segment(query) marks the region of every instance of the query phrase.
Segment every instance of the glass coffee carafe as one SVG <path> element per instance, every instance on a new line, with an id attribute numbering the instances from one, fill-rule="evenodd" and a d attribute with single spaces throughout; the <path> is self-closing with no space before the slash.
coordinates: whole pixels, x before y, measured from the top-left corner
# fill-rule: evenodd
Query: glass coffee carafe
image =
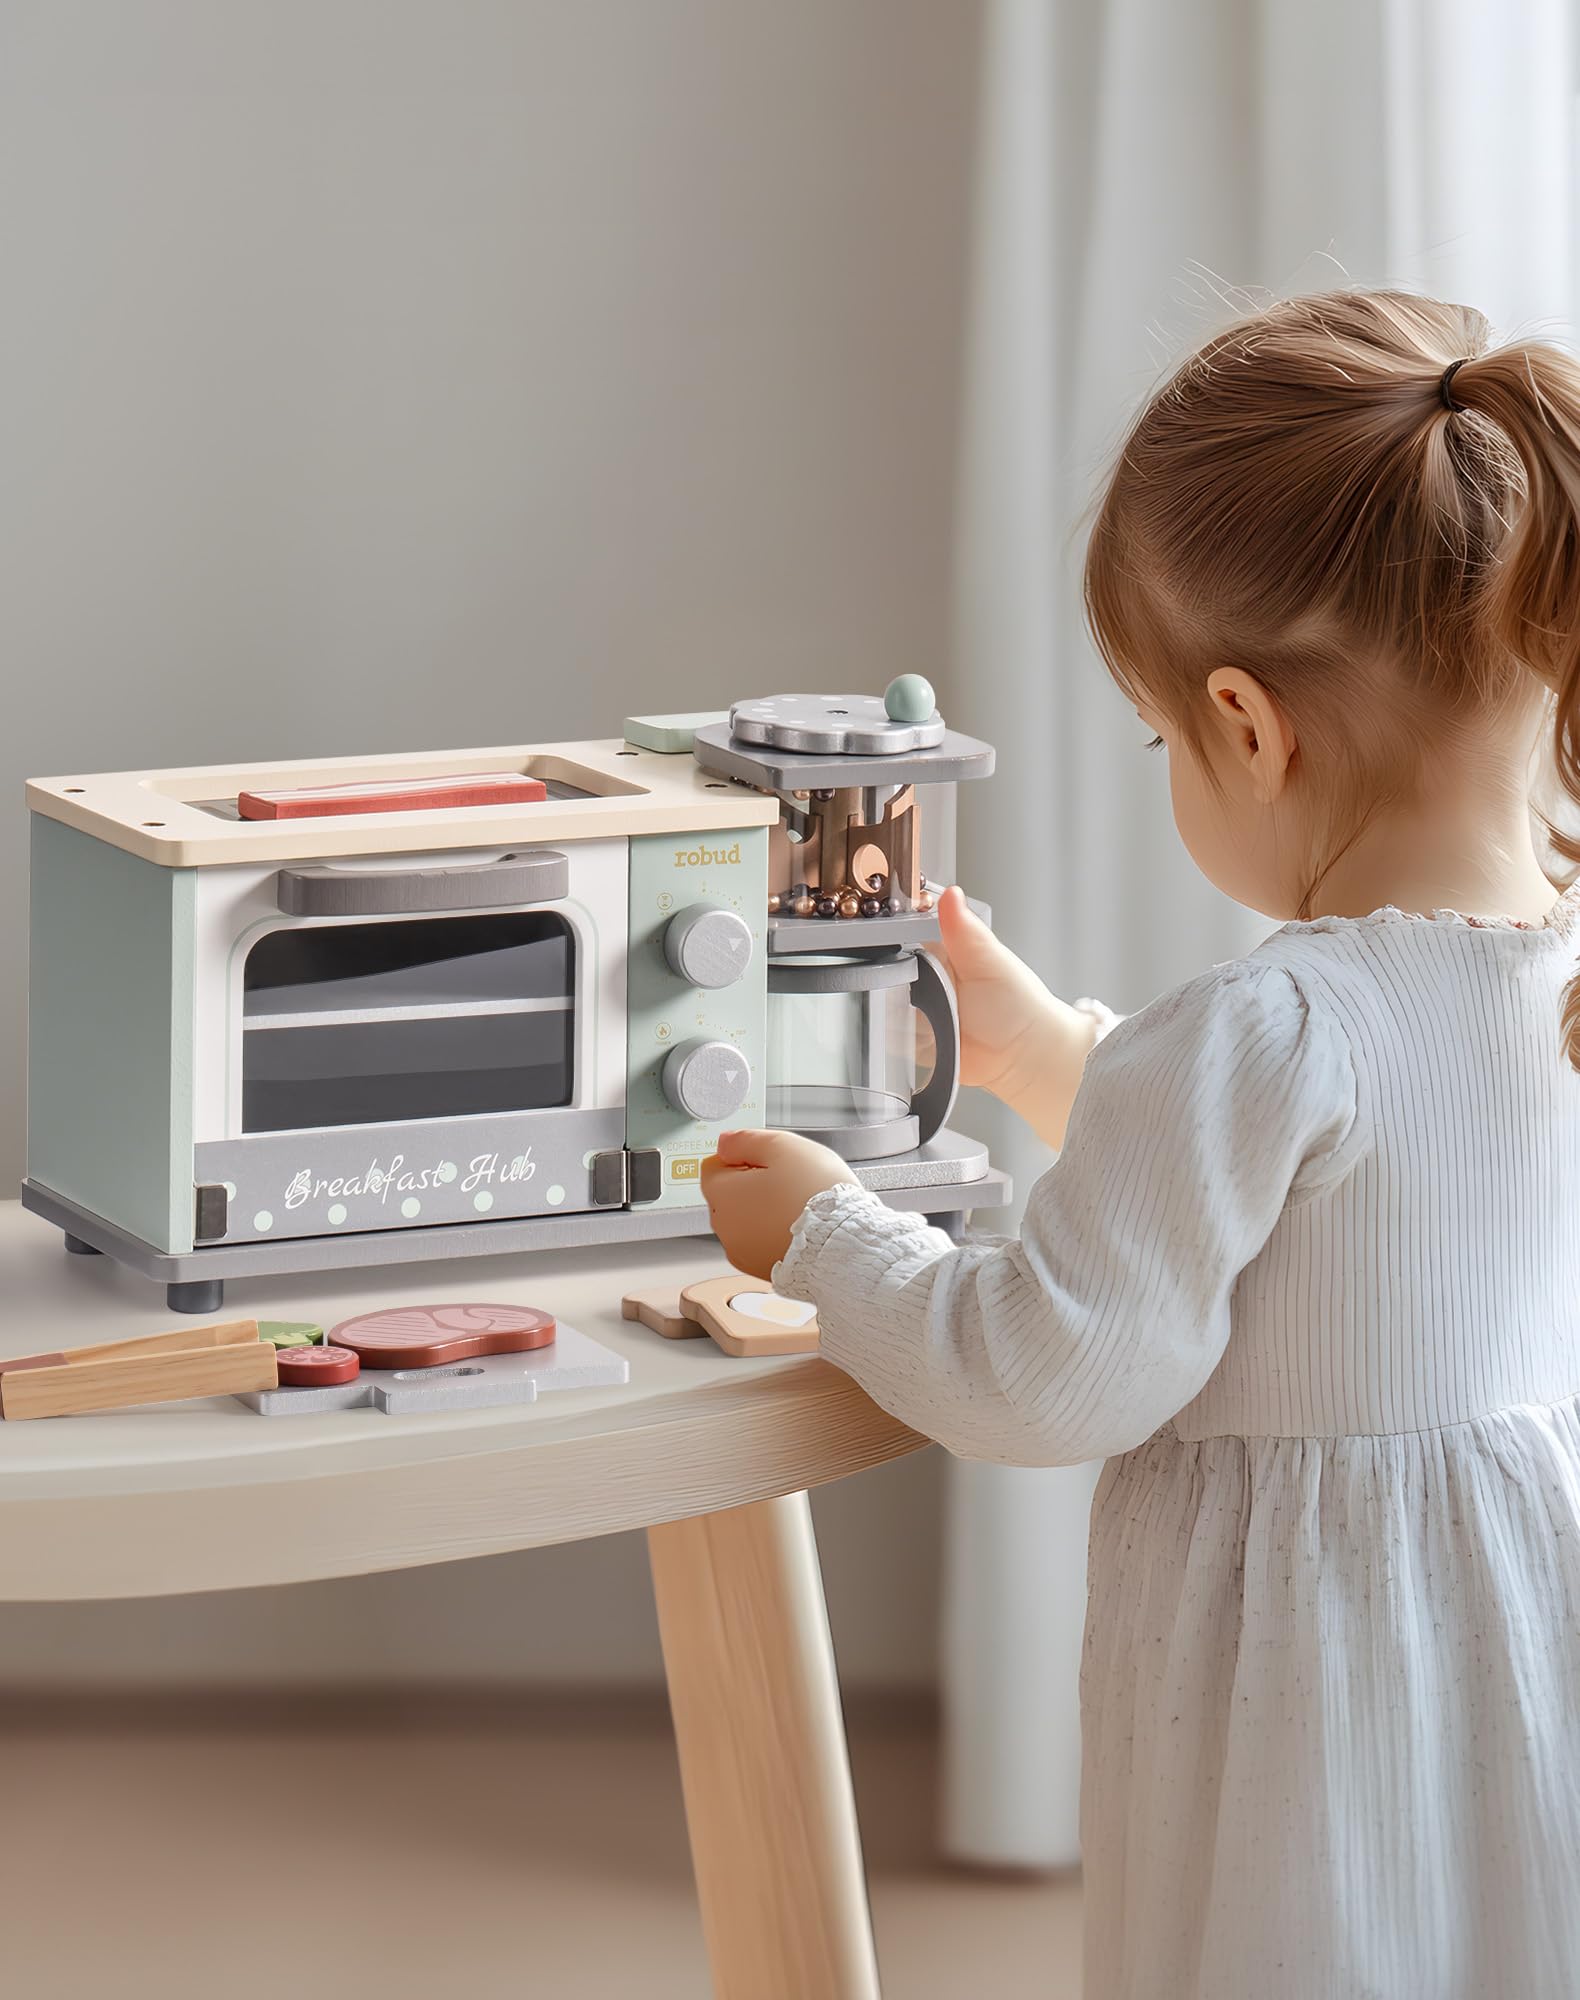
<path id="1" fill-rule="evenodd" d="M 955 998 L 948 977 L 930 956 L 897 947 L 879 951 L 796 954 L 771 961 L 768 970 L 768 1123 L 818 1140 L 854 1163 L 885 1158 L 921 1147 L 944 1125 L 955 1097 L 958 1038 Z"/>

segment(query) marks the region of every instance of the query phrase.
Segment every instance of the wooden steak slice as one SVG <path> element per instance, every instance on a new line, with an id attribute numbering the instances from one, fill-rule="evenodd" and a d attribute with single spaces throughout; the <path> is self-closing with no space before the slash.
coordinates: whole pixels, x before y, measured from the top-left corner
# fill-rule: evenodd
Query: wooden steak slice
<path id="1" fill-rule="evenodd" d="M 492 1303 L 463 1303 L 392 1307 L 358 1315 L 332 1328 L 328 1343 L 353 1351 L 368 1369 L 435 1367 L 479 1355 L 533 1350 L 554 1342 L 557 1322 L 551 1314 L 526 1306 Z"/>

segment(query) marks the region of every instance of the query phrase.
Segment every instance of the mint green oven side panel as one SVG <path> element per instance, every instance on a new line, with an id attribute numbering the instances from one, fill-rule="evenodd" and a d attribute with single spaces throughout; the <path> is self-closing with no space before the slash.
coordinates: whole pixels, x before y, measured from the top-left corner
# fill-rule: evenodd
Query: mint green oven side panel
<path id="1" fill-rule="evenodd" d="M 195 871 L 157 867 L 40 814 L 32 815 L 27 1178 L 165 1252 L 193 1248 L 193 1022 Z"/>
<path id="2" fill-rule="evenodd" d="M 628 972 L 628 1061 L 627 1144 L 630 1149 L 655 1148 L 663 1155 L 660 1206 L 689 1206 L 701 1203 L 700 1160 L 714 1151 L 720 1130 L 759 1127 L 765 1122 L 766 959 L 769 829 L 754 828 L 710 833 L 639 836 L 630 840 L 630 938 Z M 686 986 L 670 967 L 662 946 L 668 919 L 695 902 L 739 912 L 752 928 L 753 950 L 747 974 L 727 988 L 709 991 Z M 751 1064 L 752 1086 L 740 1109 L 722 1124 L 696 1122 L 670 1105 L 658 1079 L 668 1050 L 692 1039 L 732 1041 Z"/>

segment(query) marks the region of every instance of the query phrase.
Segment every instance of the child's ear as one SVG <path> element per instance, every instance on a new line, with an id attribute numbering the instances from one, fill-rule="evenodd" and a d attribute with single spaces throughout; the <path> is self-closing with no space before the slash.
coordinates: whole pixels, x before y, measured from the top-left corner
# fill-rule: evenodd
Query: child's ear
<path id="1" fill-rule="evenodd" d="M 1205 684 L 1215 727 L 1230 757 L 1244 768 L 1261 803 L 1271 804 L 1282 792 L 1296 747 L 1296 737 L 1279 703 L 1255 677 L 1242 669 L 1215 669 Z"/>

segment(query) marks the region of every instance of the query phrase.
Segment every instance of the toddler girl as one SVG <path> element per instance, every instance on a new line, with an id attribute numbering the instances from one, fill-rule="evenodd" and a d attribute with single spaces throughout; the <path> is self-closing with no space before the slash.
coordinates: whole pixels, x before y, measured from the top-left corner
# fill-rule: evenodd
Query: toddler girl
<path id="1" fill-rule="evenodd" d="M 1020 1239 L 962 1245 L 861 1191 L 835 1155 L 783 1133 L 731 1134 L 705 1174 L 715 1227 L 733 1262 L 818 1307 L 825 1353 L 889 1410 L 959 1454 L 1036 1466 L 1110 1457 L 1094 1508 L 1083 1696 L 1088 1995 L 1211 2000 L 1535 2000 L 1580 1992 L 1580 1046 L 1575 891 L 1556 899 L 1533 844 L 1529 765 L 1549 715 L 1563 787 L 1580 799 L 1580 366 L 1544 344 L 1490 348 L 1478 313 L 1395 293 L 1310 298 L 1274 306 L 1209 342 L 1143 410 L 1107 487 L 1086 560 L 1089 617 L 1112 674 L 1168 756 L 1178 831 L 1208 877 L 1283 928 L 1099 1038 L 1097 1012 L 1061 1005 L 948 893 L 940 916 L 961 999 L 966 1079 L 996 1091 L 1063 1152 L 1031 1192 Z"/>

